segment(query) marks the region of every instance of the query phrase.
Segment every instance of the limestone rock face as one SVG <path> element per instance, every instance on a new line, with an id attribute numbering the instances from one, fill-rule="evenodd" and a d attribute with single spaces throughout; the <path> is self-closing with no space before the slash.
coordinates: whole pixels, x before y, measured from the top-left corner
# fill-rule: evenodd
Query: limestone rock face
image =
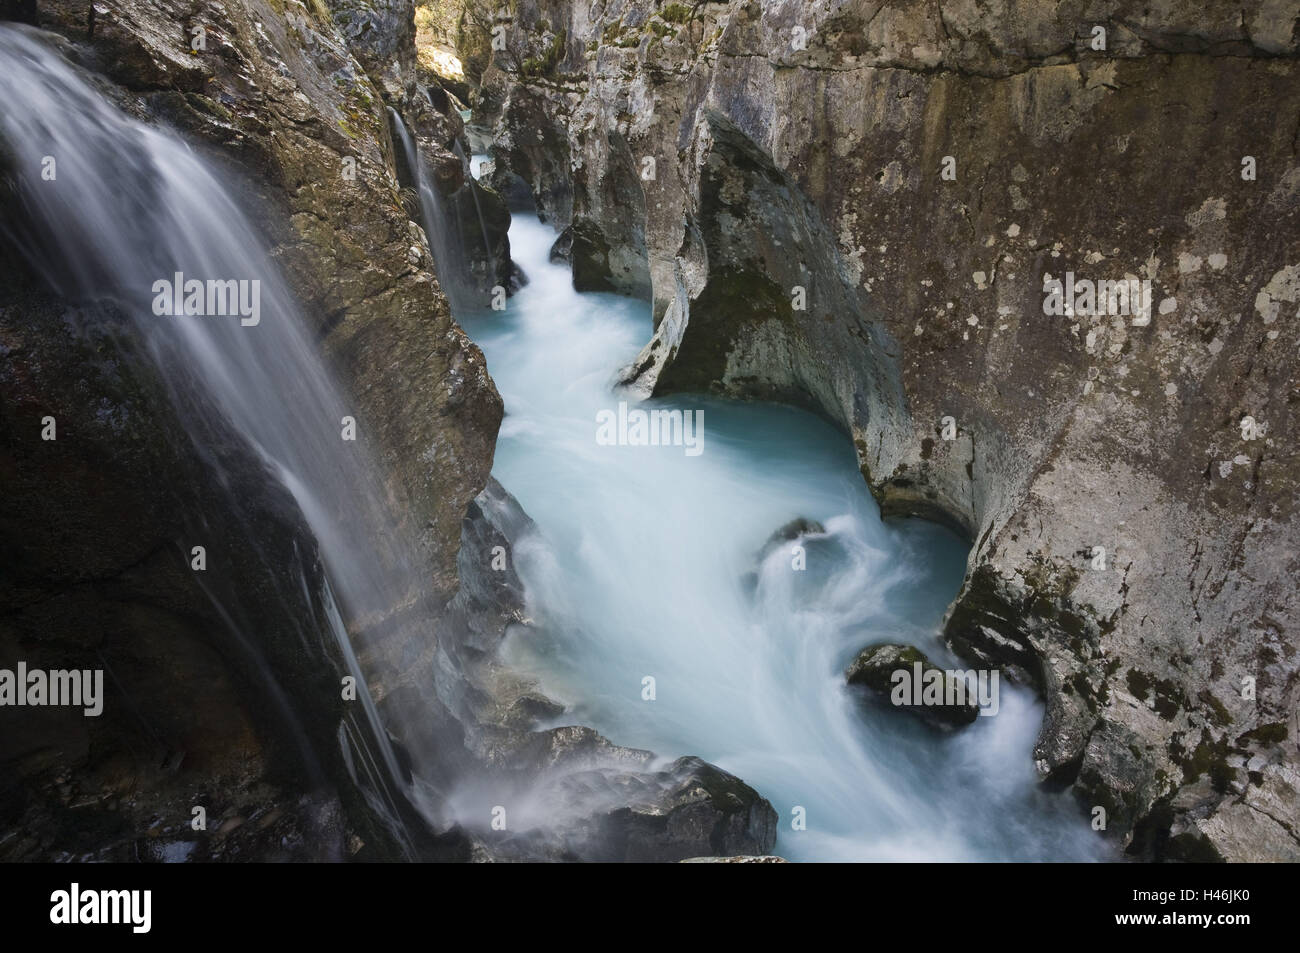
<path id="1" fill-rule="evenodd" d="M 960 527 L 973 541 L 968 577 L 945 625 L 949 643 L 963 655 L 1036 685 L 1048 704 L 1034 756 L 1044 779 L 1074 784 L 1084 805 L 1111 805 L 1110 832 L 1139 854 L 1237 858 L 1293 855 L 1297 836 L 1262 806 L 1296 771 L 1299 619 L 1294 581 L 1298 560 L 1295 355 L 1300 336 L 1300 169 L 1293 127 L 1277 111 L 1298 94 L 1296 5 L 1258 0 L 1227 8 L 1177 0 L 1151 5 L 1115 0 L 1078 8 L 1032 0 L 811 4 L 789 0 L 671 4 L 624 0 L 598 5 L 522 0 L 506 20 L 509 48 L 485 71 L 476 107 L 497 122 L 496 182 L 527 181 L 545 218 L 573 235 L 575 280 L 641 295 L 647 272 L 658 330 L 624 380 L 642 394 L 684 389 L 803 402 L 838 422 L 855 442 L 863 473 L 887 514 L 918 514 Z M 1046 312 L 1046 281 L 1150 281 L 1151 313 Z"/>

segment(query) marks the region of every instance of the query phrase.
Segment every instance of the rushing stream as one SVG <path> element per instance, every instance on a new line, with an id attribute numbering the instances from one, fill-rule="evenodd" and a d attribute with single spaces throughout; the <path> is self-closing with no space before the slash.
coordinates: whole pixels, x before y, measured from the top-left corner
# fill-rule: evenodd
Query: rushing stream
<path id="1" fill-rule="evenodd" d="M 1050 794 L 1037 787 L 1029 753 L 1043 711 L 1029 693 L 1001 685 L 1000 711 L 951 736 L 937 737 L 902 713 L 869 708 L 844 683 L 843 670 L 856 653 L 872 642 L 908 642 L 954 668 L 937 634 L 943 612 L 960 585 L 967 548 L 947 531 L 923 522 L 882 523 L 845 436 L 812 415 L 789 408 L 686 397 L 649 402 L 656 408 L 703 412 L 699 453 L 682 446 L 608 445 L 597 440 L 597 413 L 619 409 L 610 379 L 638 352 L 653 330 L 647 305 L 622 297 L 574 292 L 567 267 L 547 261 L 554 232 L 532 216 L 516 215 L 510 234 L 513 256 L 531 280 L 502 312 L 461 315 L 462 323 L 483 349 L 506 406 L 494 472 L 538 524 L 540 534 L 518 545 L 516 556 L 538 626 L 513 634 L 506 648 L 513 664 L 538 676 L 543 689 L 570 708 L 555 724 L 587 723 L 619 743 L 670 755 L 697 754 L 737 774 L 771 800 L 780 817 L 777 854 L 800 860 L 1087 859 L 1099 843 L 1068 796 Z M 799 517 L 819 522 L 826 531 L 803 537 L 807 569 L 797 572 L 790 542 L 761 551 L 774 530 Z M 806 830 L 792 827 L 797 806 L 805 809 Z M 646 677 L 654 678 L 654 700 L 643 698 Z"/>

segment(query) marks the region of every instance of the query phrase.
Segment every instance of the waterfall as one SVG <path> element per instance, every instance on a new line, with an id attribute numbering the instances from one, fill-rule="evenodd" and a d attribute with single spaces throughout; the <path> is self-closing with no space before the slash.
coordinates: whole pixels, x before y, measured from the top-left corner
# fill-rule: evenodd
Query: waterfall
<path id="1" fill-rule="evenodd" d="M 494 254 L 478 193 L 471 179 L 463 187 L 472 194 L 478 234 L 482 237 L 484 262 L 491 271 L 480 279 L 474 273 L 475 255 L 467 245 L 462 202 L 445 197 L 432 181 L 413 136 L 400 114 L 390 107 L 389 112 L 391 126 L 399 144 L 411 184 L 419 199 L 422 223 L 429 242 L 440 284 L 455 313 L 462 313 L 483 306 L 487 300 L 486 292 L 497 283 L 499 263 Z M 454 143 L 454 153 L 464 167 L 466 159 L 459 143 Z"/>
<path id="2" fill-rule="evenodd" d="M 488 228 L 483 214 L 482 205 L 477 184 L 477 177 L 473 175 L 472 165 L 466 156 L 458 140 L 453 145 L 453 152 L 461 162 L 463 167 L 470 168 L 471 174 L 465 185 L 472 197 L 477 221 L 491 270 L 490 275 L 494 276 L 498 274 L 498 263 L 494 254 Z"/>
<path id="3" fill-rule="evenodd" d="M 267 247 L 214 169 L 175 135 L 129 118 L 105 99 L 33 30 L 0 24 L 0 131 L 27 227 L 7 226 L 7 236 L 59 294 L 101 316 L 122 315 L 144 345 L 195 445 L 209 458 L 216 490 L 237 496 L 233 475 L 221 472 L 219 447 L 234 433 L 247 443 L 296 501 L 317 541 L 328 582 L 317 598 L 328 616 L 319 637 L 335 641 L 356 682 L 362 705 L 354 707 L 339 732 L 344 756 L 372 803 L 402 835 L 397 806 L 403 775 L 349 642 L 348 622 L 410 602 L 421 586 L 419 562 L 404 546 L 384 505 L 383 479 L 360 440 L 342 440 L 343 419 L 360 415 L 330 376 L 304 316 L 268 255 Z M 193 286 L 199 293 L 190 301 L 200 313 L 171 314 Z M 285 576 L 285 567 L 267 565 L 268 575 Z"/>

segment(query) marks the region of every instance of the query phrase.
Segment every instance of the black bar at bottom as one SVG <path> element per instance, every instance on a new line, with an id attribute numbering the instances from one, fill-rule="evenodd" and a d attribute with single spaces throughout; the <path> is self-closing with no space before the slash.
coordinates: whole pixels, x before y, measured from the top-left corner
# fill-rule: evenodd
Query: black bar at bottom
<path id="1" fill-rule="evenodd" d="M 1228 943 L 1261 927 L 1278 931 L 1290 918 L 1295 895 L 1294 870 L 1285 865 L 1111 865 L 763 865 L 609 866 L 561 866 L 345 865 L 7 866 L 0 898 L 0 918 L 7 941 L 29 936 L 115 942 L 256 940 L 384 943 L 386 938 L 421 937 L 430 944 L 472 941 L 477 930 L 498 943 L 504 934 L 554 940 L 585 926 L 625 924 L 631 937 L 672 923 L 700 923 L 737 938 L 785 919 L 815 934 L 846 929 L 864 939 L 880 930 L 917 929 L 917 935 L 988 930 L 990 939 L 1041 929 L 1056 937 L 1125 936 L 1184 938 L 1193 931 Z M 116 918 L 119 923 L 70 922 Z"/>

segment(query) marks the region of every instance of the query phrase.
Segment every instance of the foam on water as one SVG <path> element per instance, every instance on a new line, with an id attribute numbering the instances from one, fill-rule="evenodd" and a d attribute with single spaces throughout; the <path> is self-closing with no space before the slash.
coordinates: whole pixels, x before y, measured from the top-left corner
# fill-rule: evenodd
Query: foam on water
<path id="1" fill-rule="evenodd" d="M 777 852 L 791 859 L 856 860 L 1086 859 L 1099 856 L 1100 843 L 1069 796 L 1047 794 L 1035 782 L 1030 752 L 1043 710 L 1030 693 L 1002 684 L 999 713 L 950 736 L 938 737 L 903 713 L 869 707 L 844 683 L 843 670 L 858 651 L 875 641 L 914 643 L 947 668 L 957 666 L 938 638 L 939 623 L 963 576 L 967 547 L 943 528 L 917 521 L 886 525 L 862 480 L 848 437 L 818 418 L 791 408 L 680 397 L 645 406 L 703 411 L 703 453 L 689 457 L 681 446 L 605 446 L 596 441 L 598 411 L 618 409 L 611 376 L 636 355 L 653 330 L 647 305 L 613 295 L 576 293 L 567 269 L 547 260 L 554 233 L 532 216 L 517 215 L 509 233 L 514 257 L 531 279 L 503 312 L 459 316 L 484 351 L 508 411 L 498 441 L 495 474 L 537 522 L 540 534 L 517 545 L 516 557 L 538 627 L 513 634 L 507 646 L 513 664 L 537 674 L 544 690 L 570 707 L 555 724 L 587 723 L 621 744 L 647 748 L 669 757 L 695 753 L 735 773 L 769 798 L 781 817 Z M 758 556 L 772 532 L 798 516 L 820 522 L 826 530 L 803 539 L 808 569 L 796 572 L 789 542 Z M 806 809 L 807 830 L 792 830 L 795 807 Z M 656 700 L 642 699 L 645 677 L 655 678 Z"/>

